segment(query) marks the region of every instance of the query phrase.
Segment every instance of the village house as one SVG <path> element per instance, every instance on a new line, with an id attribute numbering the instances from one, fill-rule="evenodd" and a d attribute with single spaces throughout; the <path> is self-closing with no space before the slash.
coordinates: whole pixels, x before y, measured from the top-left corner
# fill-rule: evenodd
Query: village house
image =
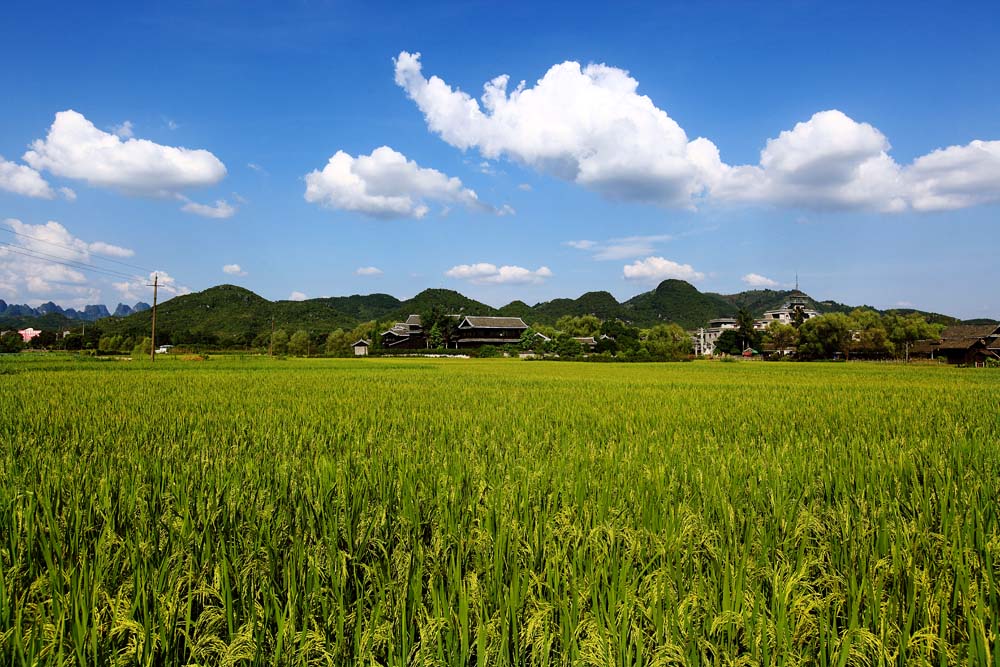
<path id="1" fill-rule="evenodd" d="M 423 349 L 428 347 L 428 341 L 423 329 L 420 316 L 412 313 L 405 322 L 396 323 L 388 330 L 381 334 L 381 341 L 383 349 Z"/>
<path id="2" fill-rule="evenodd" d="M 352 348 L 354 356 L 367 356 L 368 354 L 371 343 L 367 340 L 362 338 L 352 344 Z"/>
<path id="3" fill-rule="evenodd" d="M 452 315 L 458 321 L 448 347 L 459 348 L 473 348 L 488 345 L 518 344 L 521 336 L 528 327 L 519 317 L 474 316 Z M 387 350 L 400 349 L 426 349 L 430 344 L 428 334 L 423 328 L 420 316 L 413 313 L 405 322 L 397 323 L 381 334 L 382 347 Z"/>
<path id="4" fill-rule="evenodd" d="M 761 318 L 756 320 L 754 324 L 754 330 L 765 331 L 772 322 L 778 322 L 786 325 L 795 323 L 796 317 L 796 311 L 800 313 L 803 321 L 812 318 L 817 317 L 821 314 L 810 307 L 810 299 L 806 294 L 796 289 L 789 296 L 785 304 L 780 308 L 766 311 Z"/>
<path id="5" fill-rule="evenodd" d="M 24 343 L 28 343 L 38 336 L 43 332 L 30 327 L 16 332 L 21 336 Z"/>
<path id="6" fill-rule="evenodd" d="M 717 318 L 709 321 L 708 327 L 701 328 L 691 336 L 694 346 L 694 354 L 700 356 L 710 356 L 714 354 L 716 342 L 725 330 L 734 330 L 738 328 L 737 320 L 733 318 Z"/>
<path id="7" fill-rule="evenodd" d="M 944 359 L 950 364 L 977 365 L 989 360 L 1000 361 L 1000 325 L 991 324 L 987 325 L 956 325 L 945 328 L 939 339 L 916 341 L 909 351 L 910 356 L 937 359 Z"/>

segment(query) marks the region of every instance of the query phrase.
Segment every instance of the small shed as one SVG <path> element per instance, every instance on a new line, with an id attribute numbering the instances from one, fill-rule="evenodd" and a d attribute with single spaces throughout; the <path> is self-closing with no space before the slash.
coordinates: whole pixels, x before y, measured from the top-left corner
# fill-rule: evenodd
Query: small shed
<path id="1" fill-rule="evenodd" d="M 355 356 L 367 356 L 371 344 L 369 340 L 364 339 L 360 339 L 352 344 L 352 348 Z"/>

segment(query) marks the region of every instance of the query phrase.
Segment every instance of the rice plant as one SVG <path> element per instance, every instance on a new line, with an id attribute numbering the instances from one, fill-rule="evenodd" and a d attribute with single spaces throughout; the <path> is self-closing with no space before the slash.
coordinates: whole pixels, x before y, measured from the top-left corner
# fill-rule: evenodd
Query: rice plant
<path id="1" fill-rule="evenodd" d="M 1000 375 L 996 371 L 858 364 L 551 364 L 498 360 L 321 360 L 213 359 L 205 363 L 84 361 L 66 358 L 0 361 L 0 657 L 4 664 L 106 665 L 1000 665 Z"/>

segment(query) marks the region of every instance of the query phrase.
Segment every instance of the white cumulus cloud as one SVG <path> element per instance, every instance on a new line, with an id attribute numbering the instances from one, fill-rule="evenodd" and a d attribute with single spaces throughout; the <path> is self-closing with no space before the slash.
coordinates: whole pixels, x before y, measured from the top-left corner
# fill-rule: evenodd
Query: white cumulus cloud
<path id="1" fill-rule="evenodd" d="M 424 113 L 428 126 L 448 143 L 463 150 L 475 148 L 488 160 L 507 156 L 538 169 L 595 190 L 611 198 L 684 206 L 703 189 L 700 154 L 716 148 L 704 138 L 690 142 L 683 129 L 647 97 L 637 93 L 638 83 L 623 70 L 601 64 L 582 65 L 569 61 L 552 67 L 530 88 L 523 81 L 508 93 L 509 76 L 503 74 L 485 84 L 481 103 L 435 76 L 424 78 L 419 53 L 401 52 L 396 59 L 395 80 Z"/>
<path id="2" fill-rule="evenodd" d="M 30 167 L 6 160 L 0 155 L 0 190 L 5 190 L 13 193 L 36 198 L 52 199 L 55 195 L 51 186 L 41 175 L 38 171 Z"/>
<path id="3" fill-rule="evenodd" d="M 100 130 L 93 123 L 76 111 L 68 110 L 57 113 L 45 139 L 35 140 L 22 159 L 37 171 L 47 171 L 56 176 L 84 181 L 93 186 L 113 188 L 131 194 L 158 196 L 173 194 L 182 189 L 215 184 L 226 175 L 226 168 L 218 158 L 206 150 L 161 145 L 145 139 L 126 138 Z"/>
<path id="4" fill-rule="evenodd" d="M 462 150 L 475 149 L 486 159 L 509 158 L 615 199 L 689 208 L 703 201 L 726 204 L 761 205 L 820 210 L 857 209 L 890 212 L 955 209 L 1000 201 L 1000 141 L 973 140 L 968 144 L 941 148 L 918 158 L 908 165 L 900 165 L 890 155 L 891 144 L 881 131 L 836 109 L 821 111 L 766 142 L 757 165 L 729 165 L 722 160 L 719 148 L 707 138 L 690 139 L 678 123 L 638 90 L 639 83 L 624 70 L 602 64 L 585 65 L 570 60 L 553 66 L 531 87 L 523 81 L 508 92 L 509 77 L 501 74 L 485 84 L 478 100 L 436 76 L 424 77 L 419 53 L 401 52 L 395 61 L 395 80 L 423 113 L 428 127 L 446 142 Z"/>
<path id="5" fill-rule="evenodd" d="M 774 288 L 779 286 L 778 282 L 767 277 L 756 273 L 749 273 L 740 278 L 743 282 L 752 287 L 759 288 Z"/>
<path id="6" fill-rule="evenodd" d="M 657 282 L 668 279 L 678 279 L 688 281 L 699 281 L 705 277 L 703 273 L 695 270 L 690 264 L 682 264 L 657 256 L 652 256 L 636 261 L 623 267 L 623 272 L 625 279 L 629 280 L 647 282 Z"/>
<path id="7" fill-rule="evenodd" d="M 185 295 L 191 292 L 190 288 L 177 283 L 176 279 L 164 271 L 153 271 L 146 276 L 124 281 L 113 283 L 113 287 L 118 291 L 122 299 L 130 302 L 139 300 L 151 302 L 153 295 L 153 283 L 155 278 L 158 284 L 158 300 L 161 302 L 171 297 Z"/>
<path id="8" fill-rule="evenodd" d="M 302 292 L 298 291 L 292 291 L 289 296 L 287 300 L 296 301 L 302 301 L 308 298 L 306 294 Z"/>
<path id="9" fill-rule="evenodd" d="M 964 146 L 952 146 L 934 151 L 917 159 L 904 172 L 904 179 L 910 191 L 912 207 L 917 210 L 945 210 L 963 208 L 993 202 L 1000 200 L 1000 141 L 984 141 L 976 140 Z"/>
<path id="10" fill-rule="evenodd" d="M 404 217 L 422 218 L 430 211 L 427 202 L 452 203 L 462 204 L 473 209 L 490 210 L 488 206 L 481 203 L 473 190 L 464 187 L 458 178 L 450 177 L 434 169 L 420 167 L 416 162 L 387 146 L 381 146 L 368 155 L 352 156 L 340 150 L 332 156 L 322 171 L 316 170 L 306 175 L 305 200 L 331 208 L 357 212 L 370 217 L 387 219 Z"/>
<path id="11" fill-rule="evenodd" d="M 475 263 L 454 266 L 445 273 L 447 277 L 464 280 L 478 284 L 539 284 L 554 274 L 547 266 L 542 266 L 535 270 L 513 265 L 496 266 L 490 263 Z"/>
<path id="12" fill-rule="evenodd" d="M 102 285 L 107 286 L 107 279 L 103 273 L 87 271 L 87 266 L 118 272 L 128 271 L 119 266 L 98 263 L 99 256 L 123 258 L 134 256 L 133 250 L 101 241 L 88 242 L 73 235 L 65 226 L 55 221 L 34 225 L 15 219 L 3 220 L 3 225 L 16 233 L 9 245 L 0 245 L 0 292 L 6 300 L 16 298 L 31 302 L 53 300 L 65 307 L 78 307 L 99 302 Z"/>
<path id="13" fill-rule="evenodd" d="M 354 271 L 355 275 L 360 276 L 367 276 L 371 277 L 383 275 L 384 272 L 380 269 L 371 265 L 366 267 L 360 267 Z"/>
<path id="14" fill-rule="evenodd" d="M 227 264 L 222 267 L 222 271 L 228 275 L 239 276 L 246 276 L 247 272 L 243 270 L 239 264 Z"/>

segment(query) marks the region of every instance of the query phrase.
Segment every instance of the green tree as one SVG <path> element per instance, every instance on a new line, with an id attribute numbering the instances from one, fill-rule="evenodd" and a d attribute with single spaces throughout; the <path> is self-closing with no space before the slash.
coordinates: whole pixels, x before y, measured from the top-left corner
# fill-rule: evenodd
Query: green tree
<path id="1" fill-rule="evenodd" d="M 458 324 L 456 318 L 450 315 L 439 306 L 433 306 L 431 309 L 421 314 L 421 326 L 425 332 L 433 332 L 436 328 L 437 345 L 432 344 L 432 347 L 449 347 L 455 335 L 455 331 Z"/>
<path id="2" fill-rule="evenodd" d="M 436 322 L 435 322 L 430 330 L 428 338 L 429 346 L 436 349 L 443 348 L 445 345 L 445 339 L 443 334 L 442 334 L 440 325 Z"/>
<path id="3" fill-rule="evenodd" d="M 804 322 L 799 329 L 800 343 L 798 347 L 798 356 L 807 359 L 813 359 L 832 358 L 838 354 L 849 356 L 852 343 L 852 331 L 858 326 L 848 315 L 841 313 L 830 313 L 825 315 L 811 318 Z"/>
<path id="4" fill-rule="evenodd" d="M 781 351 L 794 348 L 798 345 L 799 339 L 799 331 L 794 325 L 788 324 L 783 324 L 778 321 L 773 321 L 769 323 L 765 336 L 765 342 L 771 346 L 777 351 Z"/>
<path id="5" fill-rule="evenodd" d="M 878 358 L 892 355 L 895 349 L 894 343 L 890 340 L 882 318 L 875 310 L 864 308 L 859 308 L 852 311 L 850 317 L 856 323 L 856 328 L 852 337 L 852 344 L 851 349 L 852 353 L 871 358 Z"/>
<path id="6" fill-rule="evenodd" d="M 556 328 L 572 337 L 583 337 L 598 336 L 600 332 L 602 323 L 600 319 L 593 315 L 574 316 L 566 315 L 557 319 Z"/>
<path id="7" fill-rule="evenodd" d="M 287 345 L 288 353 L 294 356 L 308 356 L 310 349 L 310 338 L 308 332 L 304 330 L 297 330 L 290 338 Z"/>
<path id="8" fill-rule="evenodd" d="M 597 351 L 602 352 L 606 351 L 614 353 L 621 351 L 630 351 L 638 348 L 641 335 L 640 330 L 636 327 L 630 326 L 619 320 L 605 320 L 600 327 L 599 335 L 606 336 L 614 340 L 598 340 Z"/>
<path id="9" fill-rule="evenodd" d="M 350 352 L 350 344 L 358 339 L 350 340 L 349 338 L 350 334 L 339 327 L 328 335 L 325 342 L 324 349 L 328 355 L 337 356 L 348 356 Z"/>
<path id="10" fill-rule="evenodd" d="M 16 353 L 24 349 L 24 343 L 21 335 L 14 331 L 10 331 L 3 333 L 0 337 L 0 353 Z"/>
<path id="11" fill-rule="evenodd" d="M 715 341 L 715 353 L 719 354 L 740 355 L 744 349 L 741 336 L 737 329 L 725 329 Z"/>
<path id="12" fill-rule="evenodd" d="M 289 337 L 288 333 L 282 329 L 275 331 L 271 338 L 271 345 L 273 354 L 280 355 L 287 354 L 288 351 Z"/>
<path id="13" fill-rule="evenodd" d="M 144 337 L 133 347 L 131 355 L 133 359 L 140 360 L 148 359 L 150 357 L 150 353 L 152 346 L 152 340 L 148 337 Z"/>
<path id="14" fill-rule="evenodd" d="M 807 321 L 804 308 L 801 306 L 795 306 L 792 313 L 792 326 L 798 330 L 806 320 Z"/>
<path id="15" fill-rule="evenodd" d="M 552 348 L 555 353 L 561 357 L 565 357 L 574 358 L 583 355 L 583 349 L 582 345 L 567 333 L 564 332 L 557 335 L 553 342 Z"/>
<path id="16" fill-rule="evenodd" d="M 761 334 L 754 329 L 755 319 L 747 308 L 740 308 L 737 315 L 737 330 L 741 340 L 742 347 L 740 351 L 748 347 L 759 348 L 761 341 Z"/>
<path id="17" fill-rule="evenodd" d="M 690 335 L 678 325 L 673 323 L 657 325 L 645 332 L 644 345 L 649 354 L 658 359 L 675 361 L 683 359 L 693 353 L 693 342 Z"/>
<path id="18" fill-rule="evenodd" d="M 544 341 L 537 333 L 534 328 L 528 327 L 522 334 L 519 340 L 518 346 L 521 351 L 530 351 L 535 349 L 538 345 Z"/>
<path id="19" fill-rule="evenodd" d="M 926 319 L 918 313 L 912 313 L 908 315 L 901 315 L 897 314 L 888 316 L 884 319 L 888 339 L 894 344 L 896 354 L 900 356 L 907 356 L 909 348 L 915 341 L 939 338 L 944 325 L 928 323 Z"/>

